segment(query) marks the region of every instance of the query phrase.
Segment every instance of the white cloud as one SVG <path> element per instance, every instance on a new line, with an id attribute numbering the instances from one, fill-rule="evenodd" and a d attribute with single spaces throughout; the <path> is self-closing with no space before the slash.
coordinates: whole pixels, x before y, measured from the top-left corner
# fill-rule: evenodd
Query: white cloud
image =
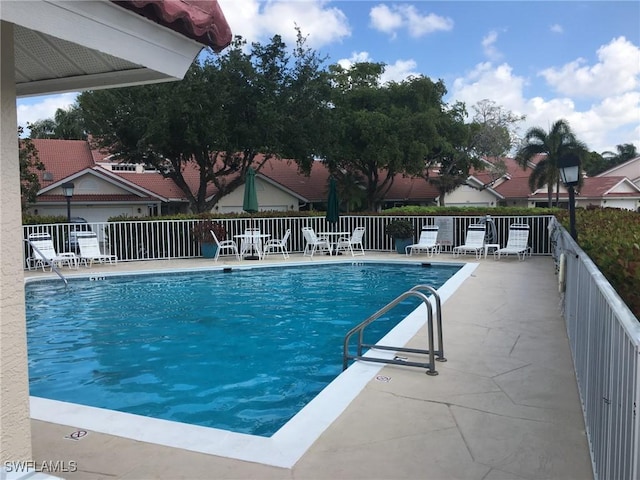
<path id="1" fill-rule="evenodd" d="M 455 79 L 451 92 L 451 96 L 454 101 L 464 101 L 469 108 L 474 104 L 484 99 L 489 99 L 519 115 L 524 114 L 525 102 L 522 92 L 526 83 L 526 79 L 514 75 L 511 67 L 507 64 L 503 64 L 496 67 L 488 61 L 478 65 L 464 77 Z"/>
<path id="2" fill-rule="evenodd" d="M 75 101 L 78 93 L 66 93 L 64 94 L 43 96 L 20 99 L 17 105 L 17 115 L 18 125 L 22 126 L 25 130 L 25 134 L 29 133 L 27 129 L 27 123 L 33 123 L 39 120 L 53 119 L 56 111 L 59 109 L 68 109 Z"/>
<path id="3" fill-rule="evenodd" d="M 526 120 L 520 124 L 520 135 L 533 126 L 547 130 L 556 121 L 560 119 L 567 120 L 579 139 L 585 142 L 590 149 L 600 153 L 604 151 L 615 151 L 616 145 L 624 143 L 634 143 L 640 150 L 640 92 L 636 91 L 618 95 L 612 95 L 581 111 L 569 96 L 562 96 L 546 99 L 540 96 L 525 98 L 524 93 L 529 81 L 526 78 L 516 75 L 508 64 L 494 65 L 488 62 L 478 65 L 463 77 L 455 78 L 449 101 L 464 101 L 469 109 L 480 100 L 489 99 L 518 115 L 526 114 Z"/>
<path id="4" fill-rule="evenodd" d="M 452 19 L 446 17 L 442 17 L 432 13 L 423 15 L 412 5 L 392 5 L 391 8 L 384 4 L 380 4 L 372 8 L 369 13 L 370 19 L 370 25 L 377 30 L 389 34 L 394 38 L 400 28 L 407 28 L 410 36 L 414 38 L 418 38 L 428 34 L 440 31 L 449 31 L 453 29 L 454 23 Z"/>
<path id="5" fill-rule="evenodd" d="M 395 31 L 401 28 L 403 23 L 403 19 L 400 13 L 396 11 L 394 12 L 390 10 L 388 6 L 382 4 L 372 8 L 369 14 L 371 26 L 375 29 L 385 33 L 392 34 L 395 38 Z"/>
<path id="6" fill-rule="evenodd" d="M 415 70 L 417 65 L 415 61 L 410 59 L 411 60 L 397 60 L 394 64 L 386 66 L 383 74 L 381 77 L 381 81 L 383 84 L 391 81 L 399 82 L 411 76 L 417 76 L 420 74 Z"/>
<path id="7" fill-rule="evenodd" d="M 414 6 L 399 6 L 400 9 L 406 19 L 408 26 L 410 35 L 415 38 L 421 37 L 428 34 L 440 31 L 450 31 L 453 27 L 454 22 L 449 18 L 439 16 L 431 13 L 423 16 L 419 14 Z"/>
<path id="8" fill-rule="evenodd" d="M 341 59 L 336 62 L 338 64 L 344 69 L 348 69 L 352 67 L 354 63 L 370 62 L 374 62 L 368 52 L 363 51 L 361 52 L 353 52 L 349 58 Z"/>
<path id="9" fill-rule="evenodd" d="M 257 41 L 264 42 L 276 34 L 280 34 L 287 45 L 294 45 L 296 40 L 296 27 L 300 28 L 302 35 L 306 37 L 309 46 L 316 49 L 333 42 L 339 41 L 350 36 L 351 32 L 346 16 L 339 8 L 328 7 L 325 0 L 287 1 L 278 1 L 264 2 L 256 0 L 220 0 L 222 9 L 234 35 L 240 35 L 249 42 Z"/>
<path id="10" fill-rule="evenodd" d="M 550 26 L 550 31 L 554 33 L 564 33 L 564 29 L 563 29 L 562 25 L 558 24 L 554 24 Z"/>
<path id="11" fill-rule="evenodd" d="M 494 31 L 489 32 L 489 34 L 482 39 L 482 44 L 484 53 L 487 58 L 493 61 L 496 61 L 503 57 L 495 45 L 498 38 L 498 32 Z"/>
<path id="12" fill-rule="evenodd" d="M 590 66 L 586 64 L 586 60 L 580 58 L 559 68 L 548 68 L 539 73 L 553 89 L 562 94 L 590 98 L 604 98 L 637 89 L 640 85 L 640 47 L 634 45 L 623 37 L 613 39 L 610 43 L 599 48 L 597 52 L 598 63 Z"/>

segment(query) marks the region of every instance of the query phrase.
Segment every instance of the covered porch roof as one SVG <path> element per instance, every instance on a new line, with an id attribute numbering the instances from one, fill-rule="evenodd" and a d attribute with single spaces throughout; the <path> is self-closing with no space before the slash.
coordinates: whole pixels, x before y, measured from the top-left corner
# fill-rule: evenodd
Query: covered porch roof
<path id="1" fill-rule="evenodd" d="M 88 1 L 62 1 L 40 0 L 21 1 L 7 0 L 0 4 L 0 18 L 14 25 L 16 93 L 19 97 L 150 83 L 181 79 L 200 51 L 206 47 L 219 51 L 231 43 L 232 34 L 217 1 L 180 0 Z"/>

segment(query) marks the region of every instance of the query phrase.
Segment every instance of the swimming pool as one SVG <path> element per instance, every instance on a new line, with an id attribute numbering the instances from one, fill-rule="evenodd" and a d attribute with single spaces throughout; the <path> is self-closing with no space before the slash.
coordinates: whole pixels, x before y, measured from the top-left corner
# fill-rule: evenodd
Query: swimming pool
<path id="1" fill-rule="evenodd" d="M 288 429 L 280 427 L 340 373 L 341 340 L 348 329 L 415 284 L 435 282 L 425 279 L 437 268 L 423 268 L 416 262 L 406 265 L 360 262 L 323 266 L 282 268 L 258 268 L 210 271 L 190 275 L 189 283 L 205 288 L 206 294 L 184 291 L 178 286 L 186 280 L 183 273 L 135 279 L 126 277 L 106 278 L 96 281 L 70 281 L 68 290 L 59 283 L 45 287 L 62 289 L 55 295 L 43 295 L 43 282 L 34 282 L 27 287 L 27 301 L 41 300 L 29 309 L 29 340 L 32 396 L 45 396 L 66 402 L 93 403 L 81 399 L 95 395 L 95 389 L 106 387 L 101 397 L 128 397 L 121 390 L 123 386 L 133 387 L 134 391 L 125 402 L 156 405 L 167 390 L 188 392 L 189 401 L 171 399 L 169 410 L 193 417 L 203 410 L 211 416 L 211 397 L 221 397 L 223 411 L 240 403 L 240 417 L 261 427 L 256 433 L 267 436 Z M 275 405 L 261 411 L 253 404 L 245 405 L 243 398 L 251 396 L 243 390 L 250 384 L 272 387 L 258 395 L 258 404 L 275 400 Z M 145 315 L 161 302 L 165 305 L 157 311 L 169 311 L 169 329 L 146 328 L 151 321 Z M 340 332 L 330 354 L 312 342 L 329 336 L 318 325 Z M 275 332 L 279 337 L 296 325 L 303 328 L 276 350 L 264 350 L 276 341 L 266 335 Z M 207 373 L 198 374 L 192 366 L 175 366 L 175 358 L 194 357 L 196 364 L 206 362 Z M 287 364 L 288 357 L 302 357 L 303 365 L 290 364 L 286 375 L 275 371 L 277 363 Z M 242 431 L 226 423 L 212 424 L 171 416 L 167 419 Z M 56 378 L 50 369 L 53 362 L 74 373 L 67 379 Z M 39 388 L 56 385 L 69 396 L 59 397 L 39 393 Z M 165 370 L 174 370 L 174 384 L 168 387 L 155 379 Z M 55 347 L 39 361 L 33 348 L 47 343 Z M 77 369 L 78 351 L 94 355 L 93 360 Z M 356 320 L 348 320 L 331 312 L 334 306 L 356 315 Z M 97 293 L 104 294 L 111 301 L 95 309 Z M 149 297 L 140 304 L 145 308 L 143 317 L 135 313 L 135 305 L 144 295 Z M 109 354 L 103 341 L 106 334 L 117 347 Z M 232 387 L 240 389 L 240 402 L 227 394 Z M 211 341 L 202 332 L 222 326 Z M 388 281 L 397 269 L 406 282 Z M 195 377 L 206 377 L 205 387 L 195 388 Z M 311 371 L 311 381 L 298 379 L 300 371 Z M 69 350 L 64 341 L 71 330 L 74 347 Z M 179 354 L 173 347 L 173 343 L 182 343 L 187 353 Z M 173 362 L 159 358 L 165 345 Z M 223 386 L 218 374 L 232 377 L 231 382 Z M 133 357 L 129 347 L 143 352 L 142 359 Z M 279 377 L 285 377 L 285 387 L 273 387 Z M 87 295 L 88 301 L 69 300 L 81 293 Z M 160 371 L 153 372 L 144 361 L 150 359 Z M 158 382 L 162 392 L 151 392 L 148 387 Z M 256 302 L 260 309 L 246 309 L 248 301 Z M 371 291 L 377 292 L 354 301 L 354 296 Z M 73 304 L 77 318 L 63 309 Z M 218 344 L 232 349 L 213 353 Z M 395 320 L 377 335 L 383 335 L 393 327 Z M 223 316 L 220 303 L 230 301 Z M 275 300 L 276 307 L 266 307 L 267 300 Z M 250 373 L 249 377 L 233 377 L 239 372 Z M 284 404 L 288 397 L 294 397 L 293 406 Z M 337 278 L 345 279 L 343 287 L 336 284 Z M 197 305 L 204 296 L 210 303 Z M 237 350 L 244 342 L 248 352 Z M 308 393 L 303 382 L 313 384 Z M 172 337 L 176 326 L 180 327 L 180 333 Z M 285 303 L 286 296 L 294 298 L 292 303 Z M 267 358 L 275 360 L 272 365 L 263 361 Z M 322 279 L 309 277 L 320 272 Z M 90 319 L 97 311 L 100 320 Z M 162 416 L 155 411 L 144 415 Z M 403 316 L 417 305 L 413 303 Z M 46 318 L 46 325 L 36 328 Z M 84 375 L 79 381 L 78 370 Z M 239 332 L 241 336 L 228 339 Z"/>

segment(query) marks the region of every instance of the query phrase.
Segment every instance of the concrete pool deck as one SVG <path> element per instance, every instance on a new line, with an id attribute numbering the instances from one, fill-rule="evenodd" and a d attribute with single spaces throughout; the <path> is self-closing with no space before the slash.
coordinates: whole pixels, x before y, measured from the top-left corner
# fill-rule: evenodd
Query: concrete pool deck
<path id="1" fill-rule="evenodd" d="M 84 425 L 70 425 L 32 420 L 33 452 L 36 462 L 76 462 L 76 472 L 51 472 L 59 477 L 73 479 L 219 479 L 354 479 L 358 478 L 403 479 L 593 479 L 581 408 L 564 323 L 560 315 L 557 282 L 551 257 L 534 257 L 522 262 L 510 257 L 499 260 L 485 259 L 443 305 L 444 349 L 448 362 L 437 364 L 439 376 L 426 376 L 423 369 L 386 365 L 291 468 L 281 468 L 147 443 L 92 431 L 78 440 L 66 438 Z M 192 259 L 95 266 L 89 272 L 98 275 L 102 272 L 200 268 L 209 260 Z M 473 256 L 454 258 L 446 253 L 424 261 L 444 262 L 475 261 Z M 423 327 L 408 345 L 424 349 L 426 335 Z M 294 254 L 288 262 L 334 261 L 330 257 L 303 258 Z M 367 254 L 366 259 L 399 259 L 398 254 Z M 44 275 L 40 272 L 25 272 L 27 277 Z M 274 255 L 268 261 L 281 262 L 283 257 Z M 217 263 L 238 264 L 225 258 Z"/>

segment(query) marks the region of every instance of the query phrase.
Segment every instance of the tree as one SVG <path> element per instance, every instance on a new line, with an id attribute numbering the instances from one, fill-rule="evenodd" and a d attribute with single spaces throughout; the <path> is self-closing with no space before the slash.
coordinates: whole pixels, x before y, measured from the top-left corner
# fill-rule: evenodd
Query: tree
<path id="1" fill-rule="evenodd" d="M 548 133 L 539 127 L 532 127 L 526 132 L 523 143 L 516 155 L 516 159 L 523 168 L 527 167 L 530 161 L 539 155 L 544 155 L 535 165 L 529 179 L 529 185 L 532 191 L 547 185 L 548 207 L 552 207 L 552 195 L 554 184 L 556 188 L 556 204 L 558 203 L 560 179 L 559 175 L 558 162 L 561 157 L 568 153 L 576 153 L 583 163 L 588 153 L 586 145 L 577 139 L 566 120 L 560 119 L 553 124 Z"/>
<path id="2" fill-rule="evenodd" d="M 616 146 L 617 153 L 606 151 L 601 154 L 594 151 L 587 155 L 583 162 L 582 167 L 586 174 L 590 176 L 594 176 L 599 174 L 616 166 L 639 156 L 636 148 L 634 144 L 621 144 Z"/>
<path id="3" fill-rule="evenodd" d="M 445 206 L 445 196 L 466 182 L 472 167 L 479 168 L 481 163 L 470 146 L 470 137 L 472 130 L 470 126 L 464 123 L 466 112 L 464 104 L 458 102 L 447 110 L 446 114 L 438 124 L 438 131 L 439 143 L 431 149 L 426 159 L 426 164 L 421 176 L 438 189 L 440 206 Z M 431 173 L 437 169 L 437 176 Z"/>
<path id="4" fill-rule="evenodd" d="M 594 151 L 593 151 L 586 155 L 583 161 L 581 166 L 584 172 L 589 176 L 594 176 L 608 169 L 609 162 L 600 154 Z"/>
<path id="5" fill-rule="evenodd" d="M 338 191 L 338 196 L 342 204 L 344 204 L 347 214 L 353 211 L 361 210 L 366 203 L 365 182 L 363 178 L 356 172 L 344 170 L 337 170 L 334 174 L 336 180 Z"/>
<path id="6" fill-rule="evenodd" d="M 31 204 L 35 203 L 40 186 L 38 175 L 34 170 L 45 171 L 45 166 L 39 159 L 37 150 L 31 139 L 28 138 L 19 140 L 23 132 L 22 127 L 18 127 L 19 149 L 19 162 L 21 185 L 21 203 L 23 212 Z"/>
<path id="7" fill-rule="evenodd" d="M 87 136 L 84 126 L 84 122 L 81 110 L 77 102 L 68 109 L 57 109 L 54 118 L 56 124 L 55 131 L 55 138 L 70 140 L 86 140 Z"/>
<path id="8" fill-rule="evenodd" d="M 195 62 L 182 81 L 148 86 L 86 92 L 80 95 L 79 103 L 89 131 L 97 138 L 98 145 L 109 150 L 117 160 L 149 164 L 175 182 L 189 200 L 191 210 L 195 212 L 209 212 L 218 200 L 243 184 L 247 170 L 251 165 L 257 171 L 272 157 L 294 159 L 303 171 L 308 170 L 316 153 L 315 149 L 324 128 L 323 118 L 330 90 L 326 76 L 319 68 L 322 61 L 314 51 L 305 47 L 305 39 L 298 31 L 298 40 L 291 58 L 287 53 L 286 46 L 276 34 L 266 46 L 255 42 L 245 54 L 246 42 L 238 36 L 224 54 Z M 191 187 L 184 168 L 192 163 L 198 173 L 197 186 Z"/>
<path id="9" fill-rule="evenodd" d="M 44 119 L 42 120 L 38 120 L 31 124 L 27 124 L 27 127 L 30 131 L 30 138 L 35 139 L 50 139 L 55 138 L 55 129 L 56 125 L 54 119 Z"/>
<path id="10" fill-rule="evenodd" d="M 502 157 L 506 156 L 519 142 L 518 131 L 518 124 L 526 119 L 526 115 L 518 115 L 498 105 L 492 100 L 484 99 L 471 106 L 475 112 L 471 125 L 471 133 L 470 148 L 476 156 L 485 158 L 491 165 L 488 169 L 491 181 L 480 188 L 483 189 L 493 184 L 506 173 L 507 168 Z"/>
<path id="11" fill-rule="evenodd" d="M 423 76 L 412 78 L 399 83 L 392 82 L 384 86 L 380 86 L 380 77 L 384 70 L 384 65 L 375 63 L 357 63 L 347 70 L 335 64 L 329 67 L 333 88 L 330 131 L 332 136 L 326 144 L 323 158 L 331 172 L 341 171 L 362 179 L 367 208 L 373 211 L 391 186 L 395 175 L 400 173 L 415 174 L 424 169 L 424 160 L 431 148 L 438 143 L 436 124 L 442 115 L 443 108 L 442 97 L 447 93 L 442 82 L 435 83 Z"/>
<path id="12" fill-rule="evenodd" d="M 472 135 L 471 146 L 475 151 L 478 156 L 498 158 L 507 155 L 518 142 L 517 124 L 525 120 L 526 115 L 516 115 L 500 106 L 493 101 L 485 99 L 476 103 L 473 107 L 475 114 L 472 120 L 476 127 Z"/>
<path id="13" fill-rule="evenodd" d="M 630 143 L 618 145 L 616 146 L 617 153 L 607 151 L 602 153 L 602 156 L 607 160 L 608 164 L 607 169 L 623 163 L 631 159 L 638 157 L 638 153 L 635 145 Z"/>
<path id="14" fill-rule="evenodd" d="M 84 123 L 79 105 L 76 103 L 67 110 L 59 108 L 55 111 L 54 119 L 48 119 L 40 120 L 28 125 L 30 132 L 30 138 L 47 139 L 84 140 L 87 138 L 84 126 Z"/>

